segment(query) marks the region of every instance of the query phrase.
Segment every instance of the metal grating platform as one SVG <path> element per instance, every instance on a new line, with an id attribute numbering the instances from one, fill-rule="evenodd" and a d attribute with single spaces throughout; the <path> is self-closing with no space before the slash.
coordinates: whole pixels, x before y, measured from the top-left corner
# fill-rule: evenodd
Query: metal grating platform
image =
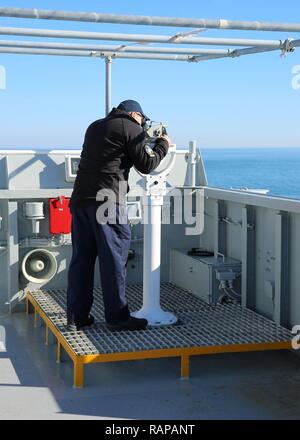
<path id="1" fill-rule="evenodd" d="M 174 312 L 179 317 L 179 322 L 173 326 L 157 328 L 148 328 L 142 331 L 120 332 L 111 332 L 105 328 L 104 315 L 101 288 L 95 288 L 95 299 L 92 312 L 96 321 L 93 327 L 77 332 L 67 326 L 66 317 L 66 290 L 62 289 L 39 291 L 29 293 L 27 298 L 44 320 L 55 335 L 59 335 L 58 340 L 68 351 L 74 362 L 79 358 L 84 363 L 107 361 L 111 360 L 138 359 L 152 357 L 175 356 L 216 353 L 232 351 L 250 351 L 268 349 L 290 348 L 292 336 L 291 332 L 269 320 L 253 312 L 238 305 L 209 305 L 196 296 L 185 290 L 165 282 L 161 286 L 161 304 L 163 309 Z M 138 310 L 142 304 L 142 285 L 127 286 L 127 295 L 130 310 Z M 127 356 L 131 353 L 136 356 Z M 118 358 L 117 354 L 124 355 Z"/>

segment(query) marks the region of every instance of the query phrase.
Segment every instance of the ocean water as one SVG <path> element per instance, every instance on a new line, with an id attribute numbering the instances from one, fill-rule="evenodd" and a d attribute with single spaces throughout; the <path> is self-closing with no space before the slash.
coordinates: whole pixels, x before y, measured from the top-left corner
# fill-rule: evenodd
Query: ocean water
<path id="1" fill-rule="evenodd" d="M 257 148 L 253 149 L 201 149 L 206 170 L 209 186 L 224 188 L 236 188 L 247 187 L 253 189 L 269 189 L 269 195 L 283 196 L 300 199 L 300 148 L 268 148 L 260 149 Z"/>

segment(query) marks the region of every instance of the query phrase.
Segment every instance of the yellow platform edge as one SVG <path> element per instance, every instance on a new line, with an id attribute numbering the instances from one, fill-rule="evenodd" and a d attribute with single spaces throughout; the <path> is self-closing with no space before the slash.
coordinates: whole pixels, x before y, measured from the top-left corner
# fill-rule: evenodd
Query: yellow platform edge
<path id="1" fill-rule="evenodd" d="M 280 350 L 288 350 L 292 348 L 291 341 L 242 344 L 238 344 L 211 346 L 187 347 L 177 348 L 148 350 L 140 351 L 90 355 L 76 355 L 64 337 L 59 331 L 34 299 L 30 292 L 26 293 L 26 313 L 29 314 L 29 303 L 34 308 L 34 325 L 36 326 L 37 314 L 43 320 L 46 326 L 46 336 L 45 343 L 48 344 L 48 332 L 50 330 L 57 340 L 57 362 L 60 362 L 61 356 L 61 346 L 67 352 L 74 364 L 74 388 L 82 388 L 84 385 L 84 365 L 94 363 L 152 359 L 154 358 L 177 357 L 181 357 L 181 378 L 185 379 L 189 377 L 189 357 L 197 355 L 222 354 L 229 353 Z"/>

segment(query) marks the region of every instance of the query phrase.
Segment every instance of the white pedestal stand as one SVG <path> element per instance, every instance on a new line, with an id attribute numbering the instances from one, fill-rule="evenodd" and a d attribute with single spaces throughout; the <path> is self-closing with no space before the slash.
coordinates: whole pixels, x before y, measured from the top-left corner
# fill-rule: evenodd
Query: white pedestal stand
<path id="1" fill-rule="evenodd" d="M 143 307 L 138 311 L 133 313 L 133 316 L 147 319 L 149 326 L 164 326 L 173 324 L 177 322 L 177 318 L 173 313 L 161 310 L 160 301 L 160 276 L 161 254 L 161 217 L 163 201 L 163 197 L 166 193 L 166 178 L 174 164 L 176 156 L 176 150 L 172 149 L 173 156 L 170 164 L 167 169 L 160 173 L 155 175 L 144 175 L 146 195 L 143 199 L 144 223 L 144 247 L 143 270 Z"/>

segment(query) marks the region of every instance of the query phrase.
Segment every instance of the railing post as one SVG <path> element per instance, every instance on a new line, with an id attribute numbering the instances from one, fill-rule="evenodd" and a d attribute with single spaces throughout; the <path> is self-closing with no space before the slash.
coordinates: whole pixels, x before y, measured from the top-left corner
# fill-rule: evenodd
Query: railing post
<path id="1" fill-rule="evenodd" d="M 289 325 L 289 252 L 290 243 L 289 230 L 289 217 L 287 213 L 277 213 L 275 220 L 275 287 L 274 310 L 274 321 L 278 324 L 288 328 Z"/>
<path id="2" fill-rule="evenodd" d="M 105 111 L 106 109 L 106 115 L 108 115 L 111 110 L 112 104 L 112 96 L 111 98 L 112 92 L 112 58 L 109 56 L 105 58 L 106 68 L 106 93 L 105 91 L 106 99 L 106 106 Z"/>
<path id="3" fill-rule="evenodd" d="M 255 294 L 256 286 L 255 263 L 255 209 L 251 206 L 246 206 L 242 208 L 242 241 L 241 245 L 242 251 L 242 306 L 247 307 L 253 310 L 255 309 Z"/>

